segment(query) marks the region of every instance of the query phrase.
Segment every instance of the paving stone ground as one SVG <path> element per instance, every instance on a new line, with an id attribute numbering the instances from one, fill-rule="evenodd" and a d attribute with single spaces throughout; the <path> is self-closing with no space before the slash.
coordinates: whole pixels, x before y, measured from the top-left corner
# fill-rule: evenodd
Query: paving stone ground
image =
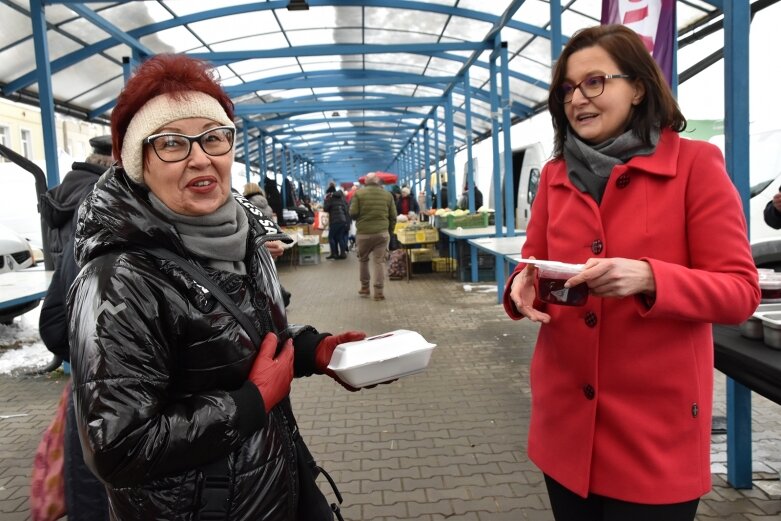
<path id="1" fill-rule="evenodd" d="M 358 297 L 358 264 L 352 252 L 345 262 L 324 259 L 316 266 L 280 266 L 281 281 L 293 295 L 289 311 L 290 322 L 307 323 L 329 333 L 358 328 L 372 335 L 401 328 L 417 331 L 436 346 L 427 372 L 351 394 L 324 376 L 295 381 L 292 398 L 301 429 L 319 463 L 331 473 L 344 495 L 343 514 L 347 521 L 444 520 L 490 521 L 553 520 L 541 474 L 524 454 L 530 407 L 528 379 L 529 361 L 538 329 L 533 323 L 509 321 L 496 301 L 496 293 L 467 292 L 459 282 L 442 273 L 414 275 L 411 281 L 387 281 L 384 302 Z M 27 501 L 32 458 L 41 433 L 50 420 L 64 381 L 61 377 L 33 377 L 18 375 L 0 378 L 0 521 L 29 520 Z M 753 394 L 753 421 L 755 488 L 737 491 L 726 483 L 726 435 L 713 435 L 713 490 L 701 501 L 697 520 L 761 521 L 781 519 L 781 406 Z M 717 371 L 716 414 L 724 415 L 724 378 Z M 322 488 L 333 498 L 323 480 Z"/>

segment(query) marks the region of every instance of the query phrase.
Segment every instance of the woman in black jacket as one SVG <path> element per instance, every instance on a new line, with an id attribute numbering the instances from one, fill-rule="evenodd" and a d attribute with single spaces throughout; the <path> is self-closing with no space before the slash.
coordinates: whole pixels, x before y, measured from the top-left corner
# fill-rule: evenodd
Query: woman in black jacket
<path id="1" fill-rule="evenodd" d="M 112 114 L 112 135 L 123 166 L 105 175 L 83 205 L 76 234 L 76 258 L 83 268 L 68 297 L 75 403 L 86 463 L 106 485 L 112 520 L 199 519 L 266 520 L 329 519 L 333 517 L 322 493 L 304 500 L 296 443 L 298 433 L 288 397 L 292 378 L 326 373 L 338 380 L 326 367 L 337 344 L 365 337 L 358 331 L 335 336 L 321 333 L 309 326 L 288 326 L 273 260 L 263 243 L 290 239 L 229 186 L 235 130 L 232 120 L 232 104 L 205 63 L 180 55 L 157 55 L 141 65 L 120 96 Z M 256 346 L 235 317 L 177 263 L 159 258 L 153 251 L 162 248 L 180 254 L 222 288 L 265 338 Z"/>

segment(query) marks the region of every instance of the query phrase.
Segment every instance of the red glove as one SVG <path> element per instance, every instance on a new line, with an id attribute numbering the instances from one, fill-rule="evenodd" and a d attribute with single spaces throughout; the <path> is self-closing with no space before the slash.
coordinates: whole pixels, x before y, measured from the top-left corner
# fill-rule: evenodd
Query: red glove
<path id="1" fill-rule="evenodd" d="M 267 333 L 260 346 L 259 351 L 249 375 L 249 380 L 256 385 L 263 399 L 267 414 L 276 404 L 289 394 L 294 373 L 294 352 L 292 339 L 288 340 L 279 354 L 275 357 L 278 340 L 274 333 Z"/>
<path id="2" fill-rule="evenodd" d="M 359 390 L 342 382 L 332 370 L 327 369 L 332 357 L 333 353 L 337 346 L 344 343 L 362 340 L 366 337 L 366 333 L 359 331 L 350 331 L 337 335 L 331 335 L 324 338 L 320 341 L 315 350 L 315 364 L 317 371 L 321 374 L 326 374 L 338 382 L 349 391 L 353 392 Z"/>

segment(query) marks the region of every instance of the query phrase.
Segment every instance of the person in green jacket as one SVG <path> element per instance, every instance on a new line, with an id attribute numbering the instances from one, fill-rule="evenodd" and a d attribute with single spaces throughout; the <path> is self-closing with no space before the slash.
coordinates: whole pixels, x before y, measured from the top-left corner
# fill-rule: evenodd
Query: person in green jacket
<path id="1" fill-rule="evenodd" d="M 370 254 L 374 265 L 373 274 L 374 300 L 384 300 L 385 261 L 387 260 L 389 242 L 396 220 L 396 208 L 391 193 L 383 189 L 381 179 L 373 173 L 368 173 L 365 178 L 365 186 L 357 191 L 351 199 L 350 210 L 350 216 L 355 220 L 357 232 L 356 241 L 360 266 L 360 277 L 361 287 L 358 294 L 362 297 L 369 297 L 371 280 L 369 265 Z"/>

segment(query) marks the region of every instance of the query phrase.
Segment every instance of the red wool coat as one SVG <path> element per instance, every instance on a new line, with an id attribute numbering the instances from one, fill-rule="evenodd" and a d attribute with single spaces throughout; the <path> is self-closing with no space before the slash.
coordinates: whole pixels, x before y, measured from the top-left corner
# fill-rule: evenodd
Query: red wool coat
<path id="1" fill-rule="evenodd" d="M 720 151 L 708 143 L 683 139 L 674 131 L 664 130 L 654 155 L 635 158 L 613 169 L 600 206 L 570 183 L 563 160 L 550 161 L 544 168 L 522 252 L 526 256 L 581 264 L 591 257 L 621 257 L 649 261 L 656 281 L 656 297 L 650 308 L 639 297 L 615 298 L 590 297 L 584 307 L 535 304 L 551 315 L 551 322 L 540 329 L 531 365 L 532 410 L 528 446 L 529 457 L 545 473 L 581 496 L 594 493 L 632 502 L 663 504 L 692 500 L 711 490 L 709 457 L 712 407 L 713 365 L 712 323 L 740 323 L 754 312 L 760 299 L 757 275 L 747 239 L 746 226 L 737 191 L 728 178 Z M 513 278 L 524 265 L 519 265 L 505 288 L 504 306 L 511 319 L 522 318 L 508 297 Z"/>

